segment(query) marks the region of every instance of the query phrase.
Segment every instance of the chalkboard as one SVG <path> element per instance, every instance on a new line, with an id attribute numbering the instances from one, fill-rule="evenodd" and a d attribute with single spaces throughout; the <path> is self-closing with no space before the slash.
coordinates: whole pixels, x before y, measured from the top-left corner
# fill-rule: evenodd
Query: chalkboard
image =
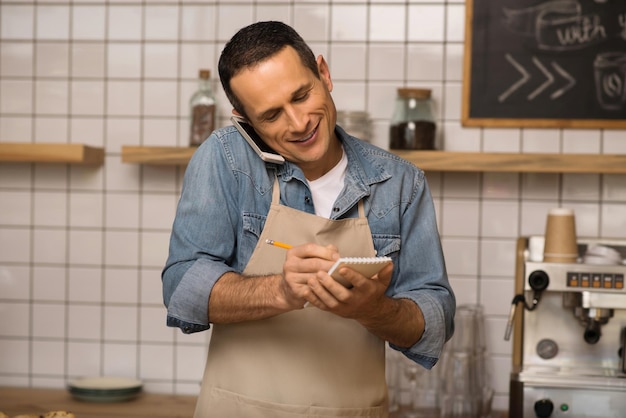
<path id="1" fill-rule="evenodd" d="M 626 128 L 626 0 L 467 0 L 462 119 L 464 126 L 607 128 Z"/>

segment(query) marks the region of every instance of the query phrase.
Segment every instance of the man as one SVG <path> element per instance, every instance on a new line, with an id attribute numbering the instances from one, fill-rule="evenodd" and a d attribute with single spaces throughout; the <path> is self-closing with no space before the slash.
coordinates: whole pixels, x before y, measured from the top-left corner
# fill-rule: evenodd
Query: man
<path id="1" fill-rule="evenodd" d="M 423 172 L 407 161 L 350 136 L 337 126 L 329 66 L 321 55 L 317 58 L 294 29 L 280 22 L 259 22 L 242 29 L 226 44 L 219 61 L 220 80 L 236 114 L 246 119 L 270 147 L 285 158 L 285 164 L 263 163 L 233 126 L 217 130 L 199 147 L 189 163 L 171 237 L 170 252 L 162 277 L 169 324 L 189 333 L 213 328 L 208 357 L 195 417 L 388 417 L 384 364 L 385 342 L 428 369 L 435 365 L 443 345 L 452 334 L 455 299 L 447 279 L 432 200 Z M 346 268 L 340 273 L 352 286 L 345 287 L 326 273 L 340 256 L 367 257 L 390 256 L 394 262 L 370 278 Z M 267 239 L 291 243 L 290 250 L 266 244 Z"/>

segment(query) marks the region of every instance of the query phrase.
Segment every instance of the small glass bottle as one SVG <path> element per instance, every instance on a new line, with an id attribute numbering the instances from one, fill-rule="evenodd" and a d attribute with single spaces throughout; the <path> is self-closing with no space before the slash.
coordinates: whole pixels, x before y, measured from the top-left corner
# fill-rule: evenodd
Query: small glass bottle
<path id="1" fill-rule="evenodd" d="M 391 122 L 390 129 L 390 141 L 389 145 L 390 149 L 435 150 L 435 140 L 436 126 L 434 114 L 434 107 L 432 102 L 430 89 L 404 88 L 398 88 L 395 108 Z"/>
<path id="2" fill-rule="evenodd" d="M 210 70 L 202 68 L 199 72 L 199 85 L 198 89 L 192 96 L 190 100 L 190 111 L 191 115 L 190 130 L 190 139 L 189 141 L 191 146 L 198 146 L 208 138 L 215 128 L 215 119 L 216 101 L 210 83 Z"/>

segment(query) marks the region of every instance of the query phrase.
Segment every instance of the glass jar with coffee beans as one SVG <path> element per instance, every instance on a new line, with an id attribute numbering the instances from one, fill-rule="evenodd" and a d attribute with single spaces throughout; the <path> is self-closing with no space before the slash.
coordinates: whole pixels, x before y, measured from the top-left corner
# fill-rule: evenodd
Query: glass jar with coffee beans
<path id="1" fill-rule="evenodd" d="M 434 106 L 431 97 L 431 89 L 407 88 L 398 88 L 394 111 L 391 122 L 390 129 L 390 141 L 389 145 L 390 149 L 420 150 L 431 150 L 435 149 L 435 142 L 436 126 L 434 114 Z"/>

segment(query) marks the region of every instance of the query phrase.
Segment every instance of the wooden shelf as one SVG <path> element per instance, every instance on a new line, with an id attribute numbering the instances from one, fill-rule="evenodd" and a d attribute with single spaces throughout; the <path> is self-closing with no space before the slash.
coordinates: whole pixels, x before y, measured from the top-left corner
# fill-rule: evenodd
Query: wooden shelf
<path id="1" fill-rule="evenodd" d="M 0 142 L 0 162 L 33 162 L 56 163 L 88 164 L 101 165 L 104 161 L 104 152 L 103 148 L 93 147 L 80 144 L 34 143 L 4 143 Z"/>
<path id="2" fill-rule="evenodd" d="M 585 173 L 626 174 L 626 155 L 616 154 L 556 154 L 522 153 L 490 153 L 468 152 L 428 151 L 409 151 L 391 150 L 396 154 L 414 163 L 425 171 L 481 172 L 547 173 Z"/>
<path id="3" fill-rule="evenodd" d="M 129 163 L 134 163 L 158 165 L 186 165 L 197 148 L 198 147 L 158 147 L 136 146 L 122 146 L 122 162 Z"/>
<path id="4" fill-rule="evenodd" d="M 410 161 L 426 171 L 459 172 L 503 172 L 526 173 L 583 173 L 626 174 L 626 155 L 604 154 L 605 155 L 587 154 L 492 153 L 473 152 L 419 151 L 390 150 L 395 154 Z M 186 165 L 196 149 L 195 147 L 157 147 L 123 146 L 122 151 L 122 161 L 128 163 L 156 164 L 167 165 Z"/>

